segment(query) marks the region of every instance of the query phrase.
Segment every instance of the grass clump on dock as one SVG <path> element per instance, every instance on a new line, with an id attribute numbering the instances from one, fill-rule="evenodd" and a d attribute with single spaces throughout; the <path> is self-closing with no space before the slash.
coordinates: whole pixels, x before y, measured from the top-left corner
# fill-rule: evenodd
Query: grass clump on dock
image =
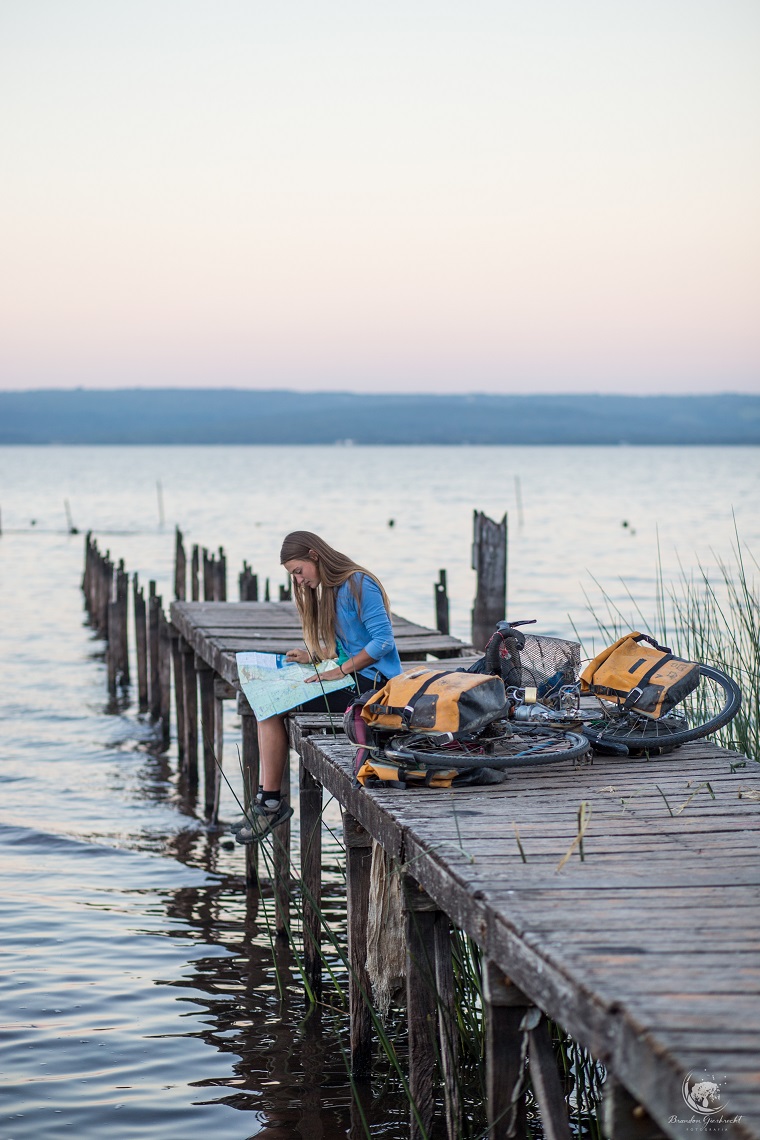
<path id="1" fill-rule="evenodd" d="M 717 667 L 736 681 L 742 692 L 741 708 L 733 720 L 715 734 L 715 741 L 760 763 L 760 587 L 758 562 L 741 542 L 737 531 L 729 558 L 718 557 L 712 572 L 699 561 L 695 570 L 688 572 L 682 568 L 675 582 L 665 584 L 661 557 L 656 570 L 657 589 L 654 619 L 645 616 L 629 587 L 623 582 L 633 608 L 632 615 L 626 616 L 604 587 L 594 579 L 602 597 L 595 603 L 587 597 L 587 608 L 600 634 L 610 643 L 630 630 L 633 624 L 669 647 L 681 657 Z"/>

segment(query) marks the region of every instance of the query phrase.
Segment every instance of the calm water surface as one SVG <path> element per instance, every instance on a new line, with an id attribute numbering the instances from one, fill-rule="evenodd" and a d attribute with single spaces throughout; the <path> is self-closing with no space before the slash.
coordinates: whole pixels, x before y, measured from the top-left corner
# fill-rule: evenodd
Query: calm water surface
<path id="1" fill-rule="evenodd" d="M 473 509 L 509 516 L 509 615 L 539 618 L 539 632 L 572 636 L 569 614 L 590 645 L 593 626 L 585 596 L 598 600 L 595 578 L 628 613 L 631 594 L 646 616 L 653 614 L 658 543 L 666 578 L 729 554 L 734 534 L 733 510 L 743 541 L 760 552 L 760 452 L 754 449 L 514 448 L 0 448 L 0 718 L 0 853 L 2 974 L 0 1140 L 31 1137 L 272 1138 L 345 1136 L 351 1124 L 351 1097 L 332 1012 L 309 1019 L 287 949 L 273 955 L 266 918 L 241 892 L 242 855 L 204 827 L 191 795 L 177 776 L 176 748 L 159 757 L 150 752 L 151 730 L 127 700 L 115 708 L 106 702 L 103 646 L 85 624 L 80 587 L 84 538 L 66 534 L 65 498 L 81 533 L 87 530 L 169 600 L 174 524 L 194 543 L 227 549 L 231 597 L 243 557 L 276 586 L 283 578 L 276 559 L 282 534 L 299 526 L 316 530 L 380 574 L 399 613 L 432 624 L 432 585 L 441 566 L 448 570 L 453 632 L 467 637 L 474 582 L 469 560 Z M 373 1136 L 404 1137 L 403 1106 L 389 1094 L 373 1110 Z M 328 832 L 328 909 L 339 924 L 340 852 Z M 228 706 L 225 742 L 228 772 L 237 786 L 235 748 L 241 726 Z M 222 815 L 236 814 L 232 794 L 225 791 Z M 330 804 L 325 819 L 335 828 L 340 814 Z"/>

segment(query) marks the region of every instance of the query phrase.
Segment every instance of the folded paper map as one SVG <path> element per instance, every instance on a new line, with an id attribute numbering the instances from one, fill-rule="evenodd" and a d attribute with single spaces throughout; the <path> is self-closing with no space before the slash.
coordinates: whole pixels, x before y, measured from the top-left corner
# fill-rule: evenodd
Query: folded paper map
<path id="1" fill-rule="evenodd" d="M 287 662 L 284 654 L 256 652 L 238 652 L 236 656 L 239 679 L 244 693 L 257 719 L 264 720 L 272 716 L 284 713 L 322 695 L 354 686 L 350 675 L 343 678 L 330 681 L 305 682 L 307 677 L 337 668 L 338 662 L 334 660 L 320 662 L 318 666 L 297 664 Z"/>

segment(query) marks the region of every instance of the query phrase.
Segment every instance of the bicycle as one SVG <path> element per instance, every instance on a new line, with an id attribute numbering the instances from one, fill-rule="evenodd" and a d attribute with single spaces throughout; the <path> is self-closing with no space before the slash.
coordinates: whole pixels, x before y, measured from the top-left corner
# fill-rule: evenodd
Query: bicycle
<path id="1" fill-rule="evenodd" d="M 532 623 L 499 623 L 486 649 L 483 665 L 491 672 L 501 671 L 508 699 L 513 703 L 513 718 L 549 728 L 564 729 L 582 733 L 596 753 L 625 756 L 666 754 L 682 744 L 709 736 L 729 724 L 741 707 L 741 692 L 736 682 L 725 672 L 713 666 L 700 663 L 698 686 L 672 710 L 659 718 L 647 716 L 634 708 L 624 708 L 623 703 L 589 694 L 581 694 L 578 678 L 580 664 L 578 643 L 562 643 L 559 639 L 533 638 L 534 646 L 526 646 L 527 638 L 515 627 Z M 547 656 L 547 645 L 561 656 L 563 644 L 572 647 L 564 661 Z M 514 685 L 518 665 L 522 686 Z M 558 666 L 550 677 L 546 673 L 554 663 Z"/>
<path id="2" fill-rule="evenodd" d="M 672 710 L 658 718 L 645 715 L 634 707 L 624 708 L 625 702 L 581 692 L 580 681 L 570 677 L 571 671 L 568 660 L 551 677 L 542 679 L 527 665 L 527 681 L 534 681 L 538 700 L 535 704 L 526 703 L 526 688 L 506 686 L 507 697 L 514 702 L 513 716 L 518 719 L 522 717 L 543 725 L 570 728 L 583 734 L 597 753 L 611 755 L 660 755 L 671 751 L 682 744 L 708 736 L 729 724 L 741 707 L 741 692 L 736 682 L 727 674 L 716 667 L 700 663 L 698 686 Z M 506 670 L 510 678 L 514 677 L 514 655 L 511 645 L 503 651 L 509 660 Z M 523 679 L 527 664 L 523 661 Z"/>

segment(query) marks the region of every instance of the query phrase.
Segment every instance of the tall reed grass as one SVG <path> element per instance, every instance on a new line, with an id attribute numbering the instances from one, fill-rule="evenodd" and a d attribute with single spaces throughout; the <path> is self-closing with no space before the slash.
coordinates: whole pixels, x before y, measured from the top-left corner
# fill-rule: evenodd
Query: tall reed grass
<path id="1" fill-rule="evenodd" d="M 699 561 L 695 570 L 681 570 L 675 581 L 666 583 L 659 553 L 656 571 L 657 590 L 654 614 L 645 614 L 632 592 L 623 581 L 631 610 L 626 614 L 603 585 L 594 579 L 599 595 L 593 600 L 586 592 L 587 610 L 607 645 L 635 627 L 653 636 L 680 656 L 719 668 L 734 678 L 742 692 L 742 704 L 737 716 L 714 736 L 717 742 L 760 763 L 760 566 L 754 556 L 741 542 L 737 530 L 728 557 L 717 556 L 712 570 Z M 594 653 L 579 636 L 584 654 L 591 657 Z"/>

